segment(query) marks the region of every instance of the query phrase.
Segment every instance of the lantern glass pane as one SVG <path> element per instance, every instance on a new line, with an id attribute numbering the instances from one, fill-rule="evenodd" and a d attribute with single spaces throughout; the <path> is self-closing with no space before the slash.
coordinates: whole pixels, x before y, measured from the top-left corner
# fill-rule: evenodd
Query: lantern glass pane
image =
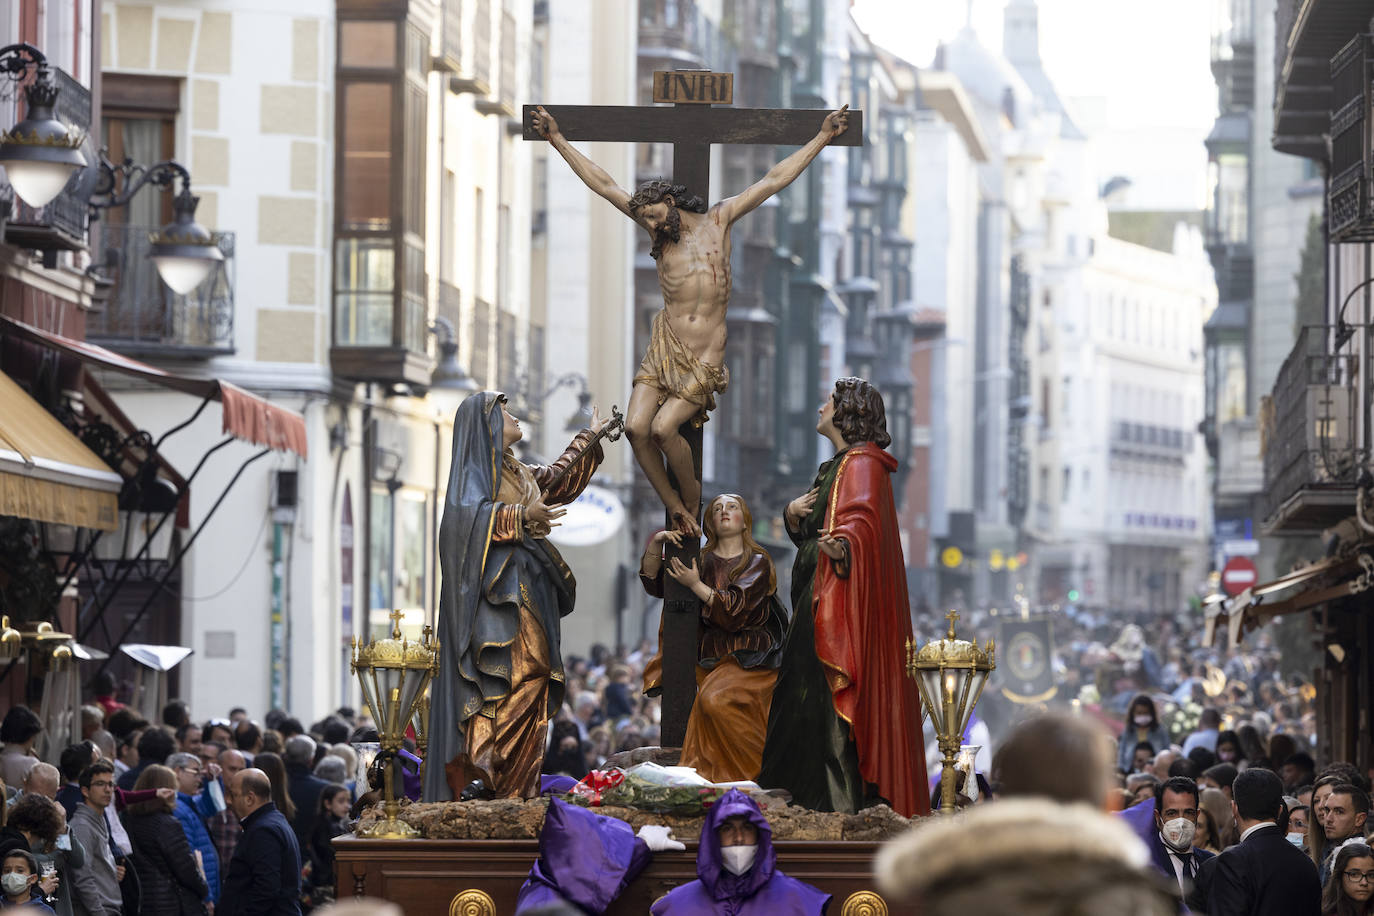
<path id="1" fill-rule="evenodd" d="M 402 672 L 404 681 L 401 691 L 401 704 L 397 715 L 404 717 L 403 722 L 408 723 L 413 713 L 414 706 L 424 685 L 425 677 L 425 672 L 413 669 L 407 669 Z"/>
<path id="2" fill-rule="evenodd" d="M 930 714 L 932 725 L 939 735 L 947 732 L 944 713 L 944 698 L 941 671 L 937 669 L 928 669 L 921 671 L 921 676 L 930 705 Z"/>

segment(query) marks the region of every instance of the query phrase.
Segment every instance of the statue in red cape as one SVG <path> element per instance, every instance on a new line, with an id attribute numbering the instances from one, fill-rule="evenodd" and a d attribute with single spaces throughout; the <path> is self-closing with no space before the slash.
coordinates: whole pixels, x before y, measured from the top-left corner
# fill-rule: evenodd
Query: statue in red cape
<path id="1" fill-rule="evenodd" d="M 786 507 L 786 527 L 797 548 L 792 580 L 793 615 L 775 689 L 758 784 L 788 789 L 796 803 L 816 810 L 854 812 L 882 800 L 903 816 L 928 815 L 919 698 L 916 686 L 904 671 L 904 648 L 912 632 L 905 568 L 890 477 L 899 464 L 885 449 L 889 443 L 881 394 L 862 378 L 842 378 L 820 409 L 817 430 L 834 444 L 838 454 L 820 466 L 812 489 Z"/>

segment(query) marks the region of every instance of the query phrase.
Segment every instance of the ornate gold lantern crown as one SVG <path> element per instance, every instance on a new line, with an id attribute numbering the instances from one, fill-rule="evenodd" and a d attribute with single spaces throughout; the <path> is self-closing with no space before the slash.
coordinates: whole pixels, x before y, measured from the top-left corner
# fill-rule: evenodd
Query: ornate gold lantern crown
<path id="1" fill-rule="evenodd" d="M 913 641 L 908 641 L 908 669 L 948 667 L 966 667 L 981 670 L 995 669 L 995 649 L 994 640 L 988 639 L 985 649 L 980 649 L 976 641 L 970 641 L 956 638 L 954 619 L 958 615 L 951 612 L 952 616 L 946 638 L 933 640 L 917 651 Z"/>

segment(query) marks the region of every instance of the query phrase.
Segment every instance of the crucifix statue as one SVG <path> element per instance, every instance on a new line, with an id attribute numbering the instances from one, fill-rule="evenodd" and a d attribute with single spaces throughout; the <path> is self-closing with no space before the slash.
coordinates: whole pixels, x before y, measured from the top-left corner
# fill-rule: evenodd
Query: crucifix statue
<path id="1" fill-rule="evenodd" d="M 855 146 L 862 144 L 862 113 L 844 107 L 824 115 L 815 110 L 714 108 L 732 101 L 733 76 L 699 71 L 663 71 L 654 74 L 654 101 L 675 102 L 676 106 L 524 106 L 525 140 L 547 139 L 588 187 L 649 232 L 665 308 L 655 316 L 649 347 L 635 375 L 625 424 L 637 461 L 665 507 L 667 527 L 698 536 L 701 489 L 701 427 L 729 379 L 725 366 L 726 316 L 731 287 L 731 226 L 797 178 L 827 144 Z M 678 583 L 665 583 L 662 744 L 680 745 L 694 698 L 699 600 Z M 647 181 L 632 194 L 571 144 L 576 141 L 673 143 L 673 179 Z M 751 187 L 708 208 L 710 147 L 714 143 L 800 146 Z M 698 550 L 694 538 L 672 552 L 695 565 Z"/>

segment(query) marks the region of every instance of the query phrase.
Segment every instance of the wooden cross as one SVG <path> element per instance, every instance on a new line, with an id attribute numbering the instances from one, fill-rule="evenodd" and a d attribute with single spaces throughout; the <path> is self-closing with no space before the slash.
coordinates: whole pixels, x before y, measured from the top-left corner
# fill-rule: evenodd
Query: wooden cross
<path id="1" fill-rule="evenodd" d="M 713 144 L 803 146 L 816 135 L 828 111 L 797 109 L 741 109 L 713 106 L 717 100 L 730 100 L 719 91 L 733 92 L 733 75 L 700 71 L 676 71 L 655 73 L 654 97 L 684 99 L 670 106 L 543 105 L 554 118 L 567 141 L 663 143 L 673 144 L 673 181 L 711 204 L 709 184 L 710 149 Z M 665 574 L 662 638 L 662 685 L 661 746 L 681 747 L 695 698 L 701 603 L 692 591 Z M 863 112 L 850 109 L 848 129 L 829 143 L 838 146 L 862 146 Z M 680 432 L 691 446 L 697 482 L 702 476 L 701 430 L 685 423 Z M 533 123 L 537 105 L 524 105 L 523 110 L 524 140 L 544 142 Z M 694 543 L 677 550 L 669 545 L 667 558 L 678 557 L 685 564 L 698 563 L 699 547 Z M 672 519 L 666 519 L 664 527 L 672 527 Z"/>

